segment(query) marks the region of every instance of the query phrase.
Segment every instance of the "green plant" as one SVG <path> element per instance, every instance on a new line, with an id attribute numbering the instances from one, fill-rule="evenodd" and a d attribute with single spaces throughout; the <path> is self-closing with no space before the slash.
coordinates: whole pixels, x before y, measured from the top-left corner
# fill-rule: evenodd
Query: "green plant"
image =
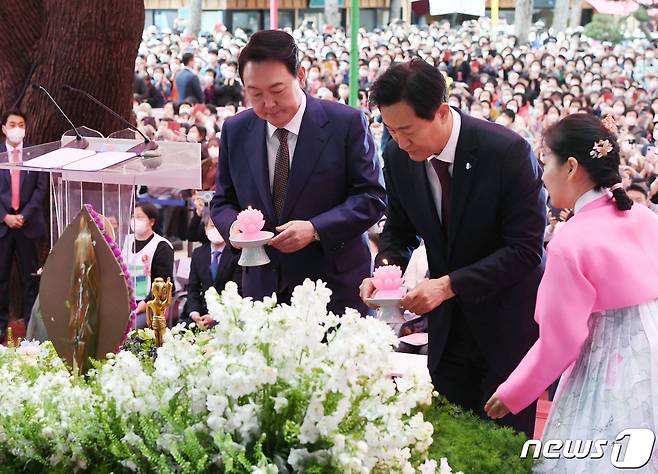
<path id="1" fill-rule="evenodd" d="M 585 35 L 593 39 L 601 41 L 606 41 L 617 44 L 624 40 L 624 35 L 621 30 L 619 16 L 595 13 L 593 16 L 592 21 L 586 25 L 584 31 Z"/>

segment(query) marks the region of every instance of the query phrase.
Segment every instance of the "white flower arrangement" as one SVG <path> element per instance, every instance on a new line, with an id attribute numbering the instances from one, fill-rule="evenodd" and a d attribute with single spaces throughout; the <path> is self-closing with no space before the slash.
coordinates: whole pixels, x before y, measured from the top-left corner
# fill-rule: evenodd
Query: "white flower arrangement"
<path id="1" fill-rule="evenodd" d="M 238 295 L 237 286 L 230 282 L 220 296 L 212 288 L 206 295 L 209 313 L 218 323 L 212 330 L 196 333 L 180 327 L 168 332 L 154 363 L 124 350 L 95 367 L 85 378 L 72 376 L 49 344 L 26 344 L 16 349 L 0 350 L 0 383 L 4 390 L 0 400 L 0 465 L 15 455 L 24 465 L 43 462 L 66 469 L 81 470 L 101 465 L 132 471 L 285 473 L 290 472 L 393 473 L 451 473 L 447 461 L 426 459 L 433 435 L 433 425 L 424 419 L 422 409 L 432 404 L 433 388 L 428 375 L 411 374 L 408 383 L 398 385 L 387 375 L 389 354 L 397 340 L 387 325 L 373 318 L 361 318 L 357 312 L 348 310 L 341 318 L 326 312 L 330 292 L 323 283 L 307 281 L 295 290 L 290 305 L 277 306 L 274 297 L 258 303 Z"/>

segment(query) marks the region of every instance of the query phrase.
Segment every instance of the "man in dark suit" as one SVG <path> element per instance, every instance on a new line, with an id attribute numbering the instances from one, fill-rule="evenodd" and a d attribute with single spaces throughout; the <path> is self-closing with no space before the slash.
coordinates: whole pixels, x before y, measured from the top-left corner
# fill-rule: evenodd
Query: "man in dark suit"
<path id="1" fill-rule="evenodd" d="M 13 170 L 0 170 L 0 341 L 4 340 L 9 317 L 9 286 L 12 263 L 15 254 L 18 258 L 23 296 L 22 304 L 24 321 L 27 326 L 35 299 L 38 292 L 38 281 L 35 275 L 38 267 L 38 254 L 39 242 L 45 231 L 42 209 L 43 200 L 48 188 L 48 175 L 43 173 Z M 22 162 L 23 148 L 29 146 L 23 143 L 26 126 L 26 116 L 20 111 L 8 111 L 2 117 L 2 133 L 5 139 L 0 144 L 0 153 L 7 153 L 7 161 L 18 163 Z"/>
<path id="2" fill-rule="evenodd" d="M 320 101 L 306 95 L 303 90 L 306 72 L 298 63 L 298 50 L 292 37 L 285 32 L 268 30 L 255 33 L 239 56 L 239 70 L 252 108 L 226 121 L 222 129 L 218 180 L 212 205 L 212 218 L 225 239 L 239 231 L 234 224 L 238 212 L 250 206 L 262 210 L 266 221 L 264 229 L 278 233 L 266 250 L 272 262 L 266 266 L 245 268 L 243 272 L 243 294 L 258 299 L 277 293 L 279 301 L 289 301 L 293 289 L 307 278 L 324 280 L 333 293 L 329 309 L 340 315 L 346 306 L 365 312 L 366 308 L 358 294 L 358 285 L 371 271 L 371 258 L 367 243 L 366 231 L 381 218 L 385 205 L 385 191 L 372 137 L 365 116 L 355 109 L 333 102 Z"/>
<path id="3" fill-rule="evenodd" d="M 204 103 L 204 97 L 199 78 L 192 68 L 194 65 L 194 55 L 191 53 L 184 53 L 182 59 L 182 68 L 176 75 L 175 80 L 175 84 L 178 95 L 179 103 L 193 100 L 197 103 Z"/>
<path id="4" fill-rule="evenodd" d="M 465 115 L 447 105 L 445 80 L 440 72 L 419 58 L 388 69 L 371 88 L 371 101 L 380 108 L 383 119 L 393 138 L 384 150 L 384 171 L 388 195 L 387 220 L 380 238 L 380 250 L 375 264 L 384 261 L 405 266 L 422 237 L 426 246 L 430 276 L 408 292 L 401 304 L 413 313 L 428 314 L 428 367 L 436 389 L 450 400 L 486 418 L 482 407 L 500 383 L 506 379 L 538 337 L 538 329 L 533 319 L 536 292 L 543 272 L 543 232 L 546 220 L 545 199 L 538 164 L 528 143 L 515 133 L 497 125 Z M 521 413 L 497 421 L 533 436 L 535 405 Z M 375 290 L 368 278 L 361 286 L 362 298 L 367 299 Z"/>
<path id="5" fill-rule="evenodd" d="M 205 300 L 205 293 L 212 285 L 220 293 L 229 281 L 235 281 L 240 288 L 241 280 L 241 269 L 238 265 L 239 253 L 230 246 L 225 245 L 224 241 L 208 215 L 205 227 L 205 233 L 210 242 L 203 245 L 194 250 L 191 261 L 189 279 L 187 287 L 187 299 L 181 320 L 188 323 L 194 322 L 198 325 L 209 326 L 215 323 L 209 315 Z"/>

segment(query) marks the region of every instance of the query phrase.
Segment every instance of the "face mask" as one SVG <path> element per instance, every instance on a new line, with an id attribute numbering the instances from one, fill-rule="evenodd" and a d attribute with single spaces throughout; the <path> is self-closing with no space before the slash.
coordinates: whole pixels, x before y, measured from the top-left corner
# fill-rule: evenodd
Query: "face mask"
<path id="1" fill-rule="evenodd" d="M 184 107 L 185 108 L 180 108 L 179 113 L 180 116 L 186 115 L 189 116 L 191 109 Z"/>
<path id="2" fill-rule="evenodd" d="M 232 70 L 226 70 L 224 74 L 224 77 L 227 79 L 233 79 L 235 76 L 235 72 Z"/>
<path id="3" fill-rule="evenodd" d="M 308 77 L 310 81 L 314 81 L 318 79 L 319 79 L 320 75 L 317 71 L 312 71 L 311 73 L 310 71 Z"/>
<path id="4" fill-rule="evenodd" d="M 308 61 L 302 61 L 301 64 L 301 66 L 308 70 L 308 68 L 310 68 L 311 63 Z"/>
<path id="5" fill-rule="evenodd" d="M 630 127 L 635 126 L 636 122 L 636 119 L 632 118 L 627 118 L 626 121 L 626 125 Z"/>
<path id="6" fill-rule="evenodd" d="M 149 226 L 148 221 L 140 219 L 131 220 L 130 226 L 134 233 L 137 237 L 145 235 L 149 230 Z"/>
<path id="7" fill-rule="evenodd" d="M 187 141 L 193 143 L 197 143 L 199 138 L 197 134 L 188 134 L 187 137 Z"/>
<path id="8" fill-rule="evenodd" d="M 20 127 L 14 127 L 6 129 L 6 136 L 9 141 L 13 143 L 20 143 L 23 141 L 25 134 L 25 129 Z"/>
<path id="9" fill-rule="evenodd" d="M 624 112 L 624 108 L 620 107 L 616 107 L 613 109 L 613 113 L 616 115 L 622 115 Z"/>
<path id="10" fill-rule="evenodd" d="M 218 158 L 219 154 L 219 148 L 217 147 L 212 147 L 207 149 L 210 157 L 214 158 Z"/>
<path id="11" fill-rule="evenodd" d="M 156 73 L 155 75 L 154 73 L 154 78 L 156 82 L 159 82 L 162 78 L 162 73 Z"/>
<path id="12" fill-rule="evenodd" d="M 224 242 L 224 241 L 219 231 L 214 227 L 206 231 L 206 235 L 212 244 L 220 244 Z"/>

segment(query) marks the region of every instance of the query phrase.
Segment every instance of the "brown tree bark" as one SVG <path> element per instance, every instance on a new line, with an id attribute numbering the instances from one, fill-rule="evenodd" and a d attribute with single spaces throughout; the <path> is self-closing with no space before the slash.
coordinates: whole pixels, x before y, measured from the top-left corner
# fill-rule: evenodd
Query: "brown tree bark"
<path id="1" fill-rule="evenodd" d="M 130 118 L 133 80 L 134 63 L 144 25 L 144 0 L 3 0 L 0 4 L 0 36 L 6 39 L 5 47 L 0 48 L 0 110 L 17 107 L 28 114 L 27 142 L 35 144 L 56 140 L 70 127 L 55 108 L 40 91 L 31 89 L 30 84 L 40 84 L 50 91 L 76 126 L 86 125 L 105 134 L 125 128 L 121 123 L 79 95 L 63 92 L 62 85 L 67 84 L 86 90 L 125 118 Z"/>
<path id="2" fill-rule="evenodd" d="M 71 127 L 42 93 L 31 88 L 30 84 L 41 84 L 52 94 L 77 127 L 84 125 L 106 134 L 125 128 L 122 123 L 83 97 L 63 90 L 62 86 L 66 84 L 86 90 L 126 119 L 131 117 L 134 65 L 144 25 L 144 0 L 0 0 L 0 36 L 5 40 L 0 52 L 0 114 L 9 109 L 20 109 L 28 115 L 26 143 L 39 144 L 57 140 Z M 22 294 L 18 277 L 14 270 L 10 287 L 12 316 L 20 315 L 21 303 L 16 296 Z M 48 201 L 43 208 L 48 214 Z M 44 255 L 49 247 L 44 243 Z"/>

